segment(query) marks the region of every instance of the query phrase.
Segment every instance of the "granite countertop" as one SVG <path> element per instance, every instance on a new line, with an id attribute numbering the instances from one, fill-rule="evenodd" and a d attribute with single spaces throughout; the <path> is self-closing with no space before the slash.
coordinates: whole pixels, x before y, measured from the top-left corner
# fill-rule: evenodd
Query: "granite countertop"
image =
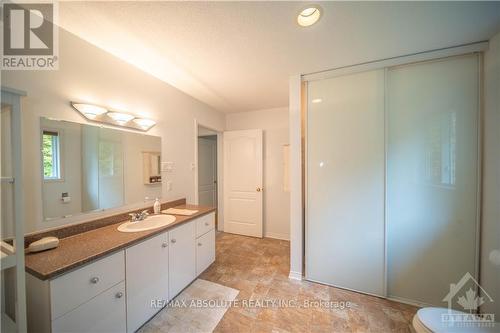
<path id="1" fill-rule="evenodd" d="M 119 225 L 126 221 L 123 221 L 71 236 L 61 239 L 57 248 L 37 253 L 30 254 L 26 254 L 25 259 L 26 271 L 38 278 L 43 280 L 52 279 L 71 270 L 75 269 L 107 255 L 113 253 L 140 242 L 143 240 L 166 231 L 178 225 L 216 210 L 212 207 L 189 205 L 181 205 L 174 208 L 184 208 L 198 210 L 194 215 L 188 216 L 173 215 L 177 218 L 175 222 L 167 226 L 151 230 L 129 233 L 120 232 L 117 229 Z"/>

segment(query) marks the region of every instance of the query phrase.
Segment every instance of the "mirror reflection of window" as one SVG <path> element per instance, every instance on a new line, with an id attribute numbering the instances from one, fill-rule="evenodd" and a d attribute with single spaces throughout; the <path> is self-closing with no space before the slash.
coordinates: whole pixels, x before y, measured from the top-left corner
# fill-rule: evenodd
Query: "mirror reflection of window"
<path id="1" fill-rule="evenodd" d="M 450 112 L 439 114 L 432 118 L 427 127 L 426 154 L 426 177 L 427 181 L 435 185 L 448 186 L 455 186 L 456 178 L 456 112 Z"/>
<path id="2" fill-rule="evenodd" d="M 107 176 L 112 177 L 115 173 L 115 147 L 116 143 L 105 141 L 99 141 L 99 167 L 101 176 Z"/>
<path id="3" fill-rule="evenodd" d="M 47 130 L 43 130 L 42 141 L 43 168 L 44 179 L 48 180 L 61 179 L 60 164 L 60 137 L 59 132 L 55 131 Z"/>

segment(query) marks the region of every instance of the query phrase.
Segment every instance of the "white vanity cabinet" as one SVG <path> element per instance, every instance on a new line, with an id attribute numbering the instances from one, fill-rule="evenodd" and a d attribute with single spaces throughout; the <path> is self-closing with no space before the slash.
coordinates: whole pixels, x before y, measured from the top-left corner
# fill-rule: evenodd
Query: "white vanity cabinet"
<path id="1" fill-rule="evenodd" d="M 215 260 L 215 213 L 211 213 L 201 217 L 196 220 L 196 232 L 197 236 L 196 243 L 196 275 L 199 275 L 211 265 Z"/>
<path id="2" fill-rule="evenodd" d="M 50 280 L 41 280 L 27 273 L 28 332 L 90 332 L 94 333 L 105 332 L 135 332 L 173 298 L 185 288 L 215 260 L 215 213 L 210 213 L 181 224 L 138 243 Z"/>
<path id="3" fill-rule="evenodd" d="M 196 278 L 196 253 L 195 249 L 196 227 L 196 220 L 178 226 L 169 231 L 169 295 L 174 297 Z"/>
<path id="4" fill-rule="evenodd" d="M 28 331 L 34 332 L 124 332 L 126 320 L 125 296 L 125 270 L 124 251 L 120 251 L 56 278 L 42 281 L 27 273 L 27 289 Z"/>
<path id="5" fill-rule="evenodd" d="M 134 332 L 146 322 L 169 301 L 169 296 L 168 286 L 169 278 L 169 270 L 168 231 L 144 241 L 125 250 L 126 264 L 126 282 L 127 324 L 127 332 Z"/>

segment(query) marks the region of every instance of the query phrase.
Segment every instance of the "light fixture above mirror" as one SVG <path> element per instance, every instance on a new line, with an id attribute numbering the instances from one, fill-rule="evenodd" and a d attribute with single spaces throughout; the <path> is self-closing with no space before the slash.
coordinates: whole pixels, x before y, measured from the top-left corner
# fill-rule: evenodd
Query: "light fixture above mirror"
<path id="1" fill-rule="evenodd" d="M 98 122 L 111 125 L 125 127 L 143 131 L 147 131 L 153 127 L 156 123 L 154 120 L 138 117 L 131 114 L 109 110 L 103 107 L 91 104 L 71 102 L 71 106 L 87 119 L 94 122 Z"/>
<path id="2" fill-rule="evenodd" d="M 135 117 L 129 114 L 118 112 L 109 112 L 108 111 L 107 116 L 113 119 L 114 121 L 123 126 L 124 125 L 131 120 L 135 118 Z"/>

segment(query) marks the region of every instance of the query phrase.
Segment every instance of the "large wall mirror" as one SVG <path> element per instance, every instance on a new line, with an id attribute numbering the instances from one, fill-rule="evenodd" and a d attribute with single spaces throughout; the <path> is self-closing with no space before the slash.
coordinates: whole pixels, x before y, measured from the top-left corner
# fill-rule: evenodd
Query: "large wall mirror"
<path id="1" fill-rule="evenodd" d="M 143 202 L 147 198 L 161 197 L 161 137 L 65 121 L 41 118 L 40 124 L 42 169 L 42 195 L 44 220 L 51 220 Z"/>

